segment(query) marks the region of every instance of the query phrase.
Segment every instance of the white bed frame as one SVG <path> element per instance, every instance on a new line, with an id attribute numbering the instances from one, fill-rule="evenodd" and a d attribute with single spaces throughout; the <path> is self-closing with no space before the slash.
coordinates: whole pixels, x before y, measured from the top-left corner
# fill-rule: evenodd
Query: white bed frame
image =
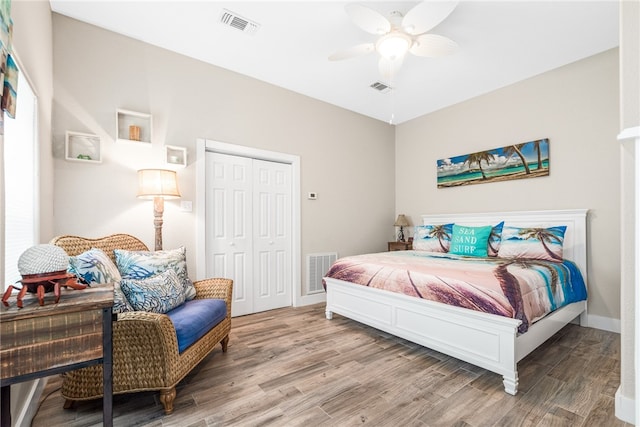
<path id="1" fill-rule="evenodd" d="M 571 321 L 581 315 L 581 323 L 586 324 L 586 301 L 573 303 L 553 312 L 530 326 L 526 333 L 518 335 L 519 320 L 488 314 L 351 283 L 325 277 L 327 294 L 326 319 L 332 319 L 333 312 L 502 375 L 505 391 L 513 395 L 517 394 L 518 382 L 517 363 Z M 505 220 L 505 225 L 546 227 L 560 225 L 567 225 L 563 249 L 564 258 L 574 261 L 581 271 L 587 284 L 586 233 L 587 209 L 569 210 L 482 213 L 478 214 L 452 214 L 422 215 L 423 224 L 456 223 L 469 226 L 495 224 Z"/>

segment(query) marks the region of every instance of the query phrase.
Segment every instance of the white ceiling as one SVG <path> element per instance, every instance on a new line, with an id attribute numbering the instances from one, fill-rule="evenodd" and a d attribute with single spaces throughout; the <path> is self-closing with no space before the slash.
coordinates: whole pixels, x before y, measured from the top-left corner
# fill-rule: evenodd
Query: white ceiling
<path id="1" fill-rule="evenodd" d="M 444 58 L 424 58 L 408 55 L 402 68 L 391 83 L 378 74 L 376 53 L 333 63 L 326 58 L 333 52 L 361 43 L 373 42 L 377 37 L 356 27 L 344 11 L 345 1 L 162 1 L 146 0 L 142 1 L 50 0 L 52 11 L 158 46 L 387 122 L 400 123 L 609 49 L 618 46 L 618 2 L 613 0 L 601 1 L 461 1 L 449 17 L 429 32 L 452 38 L 461 46 L 457 52 Z M 261 25 L 253 36 L 218 23 L 223 7 Z M 386 15 L 395 10 L 405 13 L 418 2 L 374 2 L 363 3 Z M 368 86 L 379 80 L 396 88 L 389 93 L 379 93 Z"/>

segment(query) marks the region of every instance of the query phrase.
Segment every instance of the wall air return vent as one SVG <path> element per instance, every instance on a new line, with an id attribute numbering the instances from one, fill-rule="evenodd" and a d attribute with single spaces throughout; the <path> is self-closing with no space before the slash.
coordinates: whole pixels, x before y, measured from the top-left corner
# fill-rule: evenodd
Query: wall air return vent
<path id="1" fill-rule="evenodd" d="M 307 254 L 307 287 L 306 291 L 307 295 L 324 292 L 324 288 L 322 284 L 322 279 L 331 267 L 332 263 L 336 261 L 337 257 L 337 252 L 333 252 L 329 253 L 325 253 Z"/>
<path id="2" fill-rule="evenodd" d="M 390 91 L 391 91 L 392 88 L 386 84 L 379 81 L 378 81 L 371 84 L 370 87 L 382 93 L 386 93 Z"/>
<path id="3" fill-rule="evenodd" d="M 254 35 L 258 30 L 260 28 L 260 24 L 249 20 L 243 17 L 238 14 L 227 9 L 223 9 L 220 18 L 220 23 L 243 32 L 250 35 Z"/>

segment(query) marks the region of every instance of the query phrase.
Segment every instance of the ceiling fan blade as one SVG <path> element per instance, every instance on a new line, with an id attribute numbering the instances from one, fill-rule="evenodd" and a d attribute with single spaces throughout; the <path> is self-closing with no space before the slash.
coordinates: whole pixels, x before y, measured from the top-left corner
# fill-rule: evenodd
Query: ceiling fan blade
<path id="1" fill-rule="evenodd" d="M 400 56 L 392 60 L 382 57 L 381 56 L 378 65 L 380 74 L 385 78 L 390 79 L 396 76 L 400 69 L 402 65 L 404 60 L 404 56 Z"/>
<path id="2" fill-rule="evenodd" d="M 345 6 L 345 10 L 355 24 L 362 29 L 367 32 L 380 35 L 385 34 L 390 31 L 391 25 L 388 19 L 378 12 L 365 6 L 354 3 L 350 3 Z"/>
<path id="3" fill-rule="evenodd" d="M 445 56 L 453 52 L 458 48 L 458 44 L 454 41 L 446 37 L 433 34 L 423 34 L 416 38 L 410 50 L 411 53 L 418 56 L 427 57 L 440 57 Z"/>
<path id="4" fill-rule="evenodd" d="M 373 43 L 364 43 L 366 44 L 361 44 L 345 49 L 336 52 L 330 55 L 328 58 L 331 61 L 337 61 L 356 57 L 361 56 L 374 51 L 375 47 Z"/>
<path id="5" fill-rule="evenodd" d="M 432 29 L 446 18 L 454 10 L 458 3 L 457 1 L 434 1 L 424 0 L 407 12 L 402 21 L 402 27 L 410 34 L 415 35 L 424 33 Z"/>

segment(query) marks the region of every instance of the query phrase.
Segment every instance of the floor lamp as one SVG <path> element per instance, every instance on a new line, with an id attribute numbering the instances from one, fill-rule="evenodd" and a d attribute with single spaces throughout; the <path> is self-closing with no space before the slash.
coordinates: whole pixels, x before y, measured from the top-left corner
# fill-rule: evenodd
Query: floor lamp
<path id="1" fill-rule="evenodd" d="M 180 193 L 178 188 L 176 172 L 171 170 L 159 169 L 143 169 L 138 171 L 138 190 L 137 197 L 144 199 L 153 199 L 154 203 L 155 250 L 162 250 L 162 232 L 164 205 L 164 199 L 175 199 L 180 197 Z"/>

